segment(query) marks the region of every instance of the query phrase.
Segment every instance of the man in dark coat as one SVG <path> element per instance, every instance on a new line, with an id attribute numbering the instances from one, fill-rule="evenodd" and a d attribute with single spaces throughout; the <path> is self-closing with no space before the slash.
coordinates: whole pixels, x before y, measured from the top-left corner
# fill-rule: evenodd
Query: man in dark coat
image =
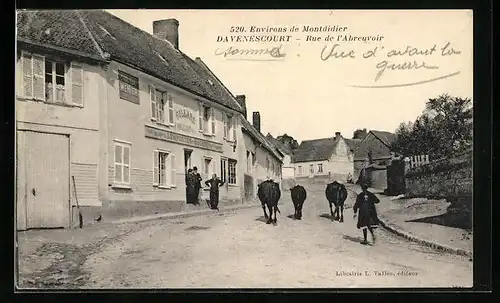
<path id="1" fill-rule="evenodd" d="M 356 217 L 356 213 L 359 209 L 359 212 L 357 224 L 357 228 L 363 230 L 363 234 L 364 240 L 361 244 L 367 244 L 367 228 L 372 235 L 373 243 L 375 243 L 375 237 L 373 229 L 378 227 L 379 222 L 376 210 L 375 204 L 379 203 L 380 201 L 374 194 L 368 191 L 368 187 L 366 184 L 362 184 L 362 192 L 357 195 L 356 201 L 353 207 L 354 217 Z"/>
<path id="2" fill-rule="evenodd" d="M 186 202 L 189 204 L 193 204 L 195 200 L 194 199 L 195 189 L 194 178 L 191 167 L 190 169 L 188 169 L 185 177 L 186 191 Z"/>
<path id="3" fill-rule="evenodd" d="M 194 203 L 199 205 L 201 185 L 202 179 L 201 175 L 198 173 L 196 165 L 194 168 L 193 166 L 193 176 L 195 193 L 194 194 Z"/>
<path id="4" fill-rule="evenodd" d="M 220 210 L 218 209 L 219 197 L 219 187 L 223 185 L 225 183 L 219 179 L 216 174 L 213 174 L 212 178 L 206 181 L 205 180 L 205 185 L 207 185 L 210 189 L 209 200 L 210 198 L 210 208 L 213 209 Z"/>

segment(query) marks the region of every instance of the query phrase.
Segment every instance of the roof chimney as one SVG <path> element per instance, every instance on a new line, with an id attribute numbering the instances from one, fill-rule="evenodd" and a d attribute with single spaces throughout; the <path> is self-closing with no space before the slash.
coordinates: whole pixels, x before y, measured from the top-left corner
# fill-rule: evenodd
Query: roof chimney
<path id="1" fill-rule="evenodd" d="M 339 132 L 335 132 L 335 139 L 339 139 L 341 137 L 341 133 Z"/>
<path id="2" fill-rule="evenodd" d="M 260 125 L 260 113 L 258 112 L 253 112 L 253 126 L 259 133 L 261 132 Z"/>
<path id="3" fill-rule="evenodd" d="M 179 45 L 178 30 L 179 24 L 178 20 L 174 19 L 165 19 L 163 20 L 159 20 L 153 21 L 153 35 L 160 39 L 169 41 L 177 50 Z"/>
<path id="4" fill-rule="evenodd" d="M 234 97 L 236 98 L 236 100 L 241 107 L 243 108 L 245 119 L 247 119 L 247 115 L 246 100 L 246 96 L 244 95 L 238 95 Z"/>

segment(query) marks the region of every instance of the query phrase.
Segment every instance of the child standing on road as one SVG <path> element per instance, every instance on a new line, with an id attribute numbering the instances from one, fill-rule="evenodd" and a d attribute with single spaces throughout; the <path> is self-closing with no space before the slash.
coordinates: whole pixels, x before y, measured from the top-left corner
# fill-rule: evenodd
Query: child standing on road
<path id="1" fill-rule="evenodd" d="M 359 214 L 357 224 L 357 228 L 363 230 L 363 234 L 364 240 L 361 244 L 368 245 L 367 236 L 367 228 L 372 235 L 373 243 L 375 243 L 375 237 L 373 229 L 378 227 L 379 222 L 376 210 L 375 204 L 379 203 L 380 201 L 374 194 L 368 191 L 368 186 L 365 184 L 361 184 L 362 192 L 357 195 L 356 201 L 353 207 L 354 214 L 354 218 L 356 217 L 356 213 L 359 209 Z"/>

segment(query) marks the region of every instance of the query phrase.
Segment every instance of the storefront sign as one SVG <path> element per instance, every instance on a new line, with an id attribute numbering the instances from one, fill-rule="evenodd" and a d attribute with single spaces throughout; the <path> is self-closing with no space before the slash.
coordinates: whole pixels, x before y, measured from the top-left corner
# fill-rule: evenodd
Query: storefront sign
<path id="1" fill-rule="evenodd" d="M 176 115 L 177 119 L 185 119 L 189 120 L 192 124 L 196 124 L 196 118 L 194 114 L 189 110 L 185 108 L 181 109 L 179 109 L 176 111 Z"/>
<path id="2" fill-rule="evenodd" d="M 164 130 L 154 128 L 150 126 L 145 126 L 145 136 L 151 138 L 172 142 L 190 146 L 197 147 L 222 153 L 222 144 L 220 143 L 210 141 L 199 138 L 184 135 Z"/>

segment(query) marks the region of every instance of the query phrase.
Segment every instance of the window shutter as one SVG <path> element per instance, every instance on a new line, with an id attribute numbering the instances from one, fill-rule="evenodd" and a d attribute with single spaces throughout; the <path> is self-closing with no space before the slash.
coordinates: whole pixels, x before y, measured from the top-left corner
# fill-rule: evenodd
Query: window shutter
<path id="1" fill-rule="evenodd" d="M 24 96 L 29 98 L 33 97 L 33 84 L 32 57 L 30 54 L 24 53 L 22 55 L 22 61 L 23 83 L 23 94 Z"/>
<path id="2" fill-rule="evenodd" d="M 158 171 L 159 165 L 159 152 L 156 150 L 154 150 L 154 156 L 153 154 L 154 159 L 153 164 L 153 185 L 158 186 L 159 184 L 159 169 Z"/>
<path id="3" fill-rule="evenodd" d="M 203 132 L 203 106 L 200 102 L 198 112 L 199 127 L 199 131 L 202 132 Z"/>
<path id="4" fill-rule="evenodd" d="M 156 119 L 156 94 L 155 87 L 151 85 L 149 87 L 150 92 L 151 110 L 151 119 L 155 121 Z"/>
<path id="5" fill-rule="evenodd" d="M 173 102 L 172 97 L 170 93 L 169 92 L 167 96 L 168 104 L 169 123 L 174 126 L 175 120 L 174 106 Z"/>
<path id="6" fill-rule="evenodd" d="M 83 70 L 82 66 L 71 64 L 71 70 L 72 96 L 72 100 L 73 104 L 79 105 L 83 105 L 83 92 L 84 94 L 83 87 Z"/>
<path id="7" fill-rule="evenodd" d="M 215 113 L 215 109 L 213 108 L 211 108 L 211 134 L 214 135 L 215 135 L 216 129 L 216 124 Z"/>
<path id="8" fill-rule="evenodd" d="M 236 117 L 233 117 L 232 120 L 232 141 L 236 141 Z"/>
<path id="9" fill-rule="evenodd" d="M 170 184 L 175 187 L 176 185 L 176 166 L 175 155 L 173 154 L 170 155 L 171 174 L 171 180 Z"/>
<path id="10" fill-rule="evenodd" d="M 45 58 L 42 56 L 36 55 L 32 55 L 33 61 L 33 98 L 40 100 L 45 100 L 45 83 L 44 79 L 45 67 Z"/>

